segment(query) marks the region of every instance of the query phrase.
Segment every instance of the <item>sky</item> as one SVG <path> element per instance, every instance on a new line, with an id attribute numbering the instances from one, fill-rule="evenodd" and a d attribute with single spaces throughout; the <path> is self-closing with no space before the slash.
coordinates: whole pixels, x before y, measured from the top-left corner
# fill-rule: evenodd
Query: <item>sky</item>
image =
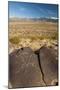
<path id="1" fill-rule="evenodd" d="M 21 2 L 17 2 L 9 1 L 8 3 L 9 17 L 10 18 L 14 17 L 21 18 L 42 18 L 40 17 L 47 18 L 48 17 L 49 18 L 53 17 L 54 18 L 58 18 L 58 5 L 54 4 L 47 4 L 35 3 L 31 3 Z"/>

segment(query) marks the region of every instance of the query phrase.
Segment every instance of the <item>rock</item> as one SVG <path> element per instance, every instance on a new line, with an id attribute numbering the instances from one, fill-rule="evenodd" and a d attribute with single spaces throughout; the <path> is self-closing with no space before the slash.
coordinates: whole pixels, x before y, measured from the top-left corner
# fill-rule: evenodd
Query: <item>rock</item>
<path id="1" fill-rule="evenodd" d="M 20 49 L 16 49 L 16 50 L 9 54 L 9 88 L 13 88 L 26 87 L 41 86 L 56 85 L 58 85 L 58 60 L 56 60 L 55 54 L 51 51 L 54 51 L 50 49 L 52 48 L 46 48 L 48 47 L 44 46 L 42 47 L 38 50 L 34 52 L 30 49 L 31 48 L 25 47 Z"/>
<path id="2" fill-rule="evenodd" d="M 44 77 L 43 77 L 45 82 L 47 86 L 50 85 L 58 85 L 58 59 L 57 61 L 54 55 L 55 54 L 52 54 L 51 50 L 48 48 L 44 46 L 40 48 L 39 52 L 39 56 L 41 68 L 42 72 Z"/>
<path id="3" fill-rule="evenodd" d="M 30 87 L 35 86 L 45 86 L 45 84 L 43 80 L 42 79 L 42 74 L 40 69 L 37 55 L 35 54 L 34 53 L 30 48 L 26 47 L 16 50 L 10 54 L 9 55 L 9 82 L 11 83 L 12 87 L 12 88 L 23 87 L 29 87 L 32 86 Z"/>

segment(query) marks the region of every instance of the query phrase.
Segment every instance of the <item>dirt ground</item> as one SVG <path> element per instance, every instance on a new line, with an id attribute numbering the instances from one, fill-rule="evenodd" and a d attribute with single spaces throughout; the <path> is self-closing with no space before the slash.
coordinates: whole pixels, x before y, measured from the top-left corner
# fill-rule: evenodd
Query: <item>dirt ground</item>
<path id="1" fill-rule="evenodd" d="M 58 41 L 57 39 L 58 35 L 58 23 L 57 22 L 53 23 L 53 22 L 40 21 L 26 20 L 18 20 L 20 21 L 16 20 L 15 21 L 13 20 L 11 21 L 9 21 L 9 53 L 18 48 L 27 47 L 29 47 L 33 49 L 34 51 L 40 48 L 44 45 L 48 46 L 46 47 L 54 48 L 54 49 L 57 53 Z"/>

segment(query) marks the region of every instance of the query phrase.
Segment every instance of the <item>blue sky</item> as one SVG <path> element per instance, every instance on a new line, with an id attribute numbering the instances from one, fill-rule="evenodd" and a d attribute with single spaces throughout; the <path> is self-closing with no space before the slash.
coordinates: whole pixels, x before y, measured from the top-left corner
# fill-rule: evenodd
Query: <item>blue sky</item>
<path id="1" fill-rule="evenodd" d="M 58 18 L 58 5 L 54 4 L 46 4 L 36 3 L 32 3 L 20 2 L 16 2 L 10 1 L 8 2 L 9 14 L 9 18 L 13 17 L 24 18 L 34 18 L 47 17 L 51 17 Z"/>

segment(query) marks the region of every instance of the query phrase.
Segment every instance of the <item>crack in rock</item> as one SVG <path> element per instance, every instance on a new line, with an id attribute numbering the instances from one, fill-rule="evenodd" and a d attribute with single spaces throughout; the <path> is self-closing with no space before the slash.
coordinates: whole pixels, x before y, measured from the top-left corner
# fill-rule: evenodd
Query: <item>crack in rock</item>
<path id="1" fill-rule="evenodd" d="M 9 81 L 10 81 L 13 88 L 20 87 L 29 87 L 32 86 L 30 87 L 35 86 L 45 86 L 45 85 L 42 79 L 42 74 L 40 69 L 39 66 L 38 58 L 36 54 L 34 54 L 34 52 L 29 48 L 25 48 L 27 47 L 23 48 L 23 51 L 22 49 L 16 50 L 9 55 Z"/>
<path id="2" fill-rule="evenodd" d="M 44 79 L 44 75 L 43 70 L 41 66 L 41 64 L 39 54 L 39 50 L 35 51 L 36 55 L 37 54 L 39 65 L 42 75 L 42 79 L 46 86 L 46 83 Z"/>
<path id="3" fill-rule="evenodd" d="M 56 85 L 58 84 L 58 60 L 56 60 L 56 58 L 54 54 L 50 51 L 50 49 L 44 46 L 45 47 L 40 48 L 39 53 L 40 62 L 43 73 L 44 77 L 44 81 L 45 81 L 47 86 L 50 85 Z M 52 81 L 54 81 L 54 83 L 52 84 Z"/>
<path id="4" fill-rule="evenodd" d="M 9 88 L 12 88 L 25 87 L 41 86 L 54 85 L 58 85 L 58 60 L 55 59 L 55 57 L 51 52 L 49 48 L 43 46 L 43 47 L 38 50 L 34 52 L 33 51 L 33 50 L 28 47 L 23 47 L 25 48 L 18 49 L 13 52 L 9 54 L 9 81 L 11 84 L 10 83 Z"/>

